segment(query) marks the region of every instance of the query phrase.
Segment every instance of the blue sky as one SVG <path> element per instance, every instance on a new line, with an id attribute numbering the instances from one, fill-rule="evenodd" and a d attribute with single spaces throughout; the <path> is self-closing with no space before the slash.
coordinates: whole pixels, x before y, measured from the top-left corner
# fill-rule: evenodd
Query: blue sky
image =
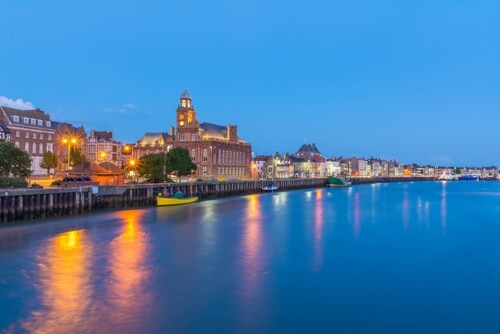
<path id="1" fill-rule="evenodd" d="M 191 94 L 199 119 L 218 124 L 237 124 L 240 136 L 251 143 L 255 154 L 295 152 L 304 142 L 315 144 L 325 156 L 380 157 L 410 163 L 452 165 L 500 166 L 500 1 L 421 0 L 310 1 L 52 1 L 0 0 L 0 31 L 2 39 L 0 95 L 7 99 L 27 101 L 51 114 L 53 120 L 72 122 L 89 130 L 112 130 L 116 139 L 134 142 L 146 131 L 167 131 L 174 122 L 179 96 L 187 88 Z"/>

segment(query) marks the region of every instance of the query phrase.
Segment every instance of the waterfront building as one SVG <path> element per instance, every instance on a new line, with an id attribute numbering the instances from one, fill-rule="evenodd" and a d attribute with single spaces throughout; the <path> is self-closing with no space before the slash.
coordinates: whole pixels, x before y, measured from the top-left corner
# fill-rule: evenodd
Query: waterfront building
<path id="1" fill-rule="evenodd" d="M 188 149 L 193 161 L 198 166 L 197 176 L 201 178 L 251 178 L 251 173 L 250 163 L 251 161 L 251 144 L 238 137 L 238 127 L 229 123 L 225 126 L 206 122 L 201 123 L 198 121 L 197 114 L 192 103 L 192 98 L 186 90 L 180 97 L 180 102 L 176 111 L 176 132 L 174 136 L 174 147 L 182 147 Z"/>
<path id="2" fill-rule="evenodd" d="M 68 152 L 76 148 L 80 149 L 83 155 L 87 156 L 86 146 L 85 143 L 87 135 L 83 126 L 77 127 L 70 123 L 53 121 L 51 126 L 56 130 L 53 137 L 54 141 L 54 154 L 56 155 L 59 164 L 58 171 L 61 172 L 69 170 L 72 166 L 68 166 Z"/>
<path id="3" fill-rule="evenodd" d="M 48 151 L 54 151 L 54 143 L 53 136 L 55 131 L 53 127 L 49 114 L 39 109 L 23 110 L 0 106 L 0 119 L 9 131 L 2 130 L 6 139 L 10 134 L 10 140 L 15 146 L 28 153 L 32 160 L 31 165 L 32 175 L 45 175 L 47 171 L 39 166 L 44 153 Z"/>
<path id="4" fill-rule="evenodd" d="M 260 179 L 264 178 L 265 168 L 265 166 L 267 162 L 271 156 L 260 155 L 255 157 L 254 157 L 252 161 L 252 179 Z"/>
<path id="5" fill-rule="evenodd" d="M 187 149 L 193 162 L 197 165 L 196 178 L 246 179 L 252 177 L 251 164 L 251 144 L 238 137 L 238 126 L 229 124 L 225 126 L 206 122 L 199 123 L 196 111 L 192 103 L 192 98 L 186 90 L 180 97 L 179 105 L 176 110 L 176 127 L 170 127 L 169 133 L 161 132 L 146 132 L 133 147 L 133 158 L 138 159 L 147 154 L 154 154 L 168 151 L 173 148 L 180 147 Z"/>
<path id="6" fill-rule="evenodd" d="M 98 163 L 106 162 L 110 162 L 118 167 L 122 167 L 122 146 L 123 146 L 121 142 L 113 139 L 112 131 L 101 131 L 91 130 L 89 137 L 86 139 L 86 143 L 87 157 L 88 161 Z"/>

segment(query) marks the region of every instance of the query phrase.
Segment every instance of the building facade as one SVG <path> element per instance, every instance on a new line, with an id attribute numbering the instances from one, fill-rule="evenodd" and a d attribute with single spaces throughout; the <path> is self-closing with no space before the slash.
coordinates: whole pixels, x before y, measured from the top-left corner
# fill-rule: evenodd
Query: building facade
<path id="1" fill-rule="evenodd" d="M 69 123 L 63 122 L 58 122 L 54 121 L 52 124 L 55 131 L 53 138 L 54 140 L 54 153 L 57 157 L 59 166 L 58 169 L 60 172 L 68 170 L 72 168 L 71 163 L 68 166 L 68 154 L 72 150 L 76 148 L 80 149 L 83 155 L 87 156 L 86 147 L 86 133 L 83 126 L 77 127 Z"/>
<path id="2" fill-rule="evenodd" d="M 116 166 L 122 168 L 122 146 L 123 146 L 121 142 L 113 139 L 112 131 L 101 131 L 91 130 L 89 136 L 86 141 L 86 145 L 87 157 L 88 161 L 98 163 L 108 162 L 112 163 Z"/>
<path id="3" fill-rule="evenodd" d="M 54 152 L 54 137 L 55 130 L 52 125 L 50 115 L 39 109 L 27 110 L 22 110 L 0 106 L 0 119 L 8 130 L 10 134 L 3 131 L 7 139 L 10 135 L 10 140 L 15 146 L 28 153 L 32 160 L 31 165 L 32 175 L 44 175 L 48 172 L 39 166 L 44 154 L 48 151 Z"/>

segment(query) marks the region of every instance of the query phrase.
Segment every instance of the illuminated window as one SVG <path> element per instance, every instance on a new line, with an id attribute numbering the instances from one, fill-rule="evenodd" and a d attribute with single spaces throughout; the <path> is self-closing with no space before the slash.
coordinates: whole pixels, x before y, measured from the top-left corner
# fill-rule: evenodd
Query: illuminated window
<path id="1" fill-rule="evenodd" d="M 186 107 L 186 100 L 182 99 L 184 100 L 181 100 L 181 105 L 182 107 Z"/>
<path id="2" fill-rule="evenodd" d="M 202 169 L 203 174 L 206 175 L 207 173 L 207 168 L 205 165 Z"/>

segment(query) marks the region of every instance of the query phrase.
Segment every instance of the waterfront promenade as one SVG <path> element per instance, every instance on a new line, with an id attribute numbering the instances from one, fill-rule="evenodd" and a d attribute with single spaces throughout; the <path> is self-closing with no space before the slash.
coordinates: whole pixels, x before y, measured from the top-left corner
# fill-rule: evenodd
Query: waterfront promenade
<path id="1" fill-rule="evenodd" d="M 104 209 L 153 206 L 158 193 L 165 191 L 172 193 L 179 191 L 189 195 L 197 196 L 201 199 L 210 199 L 238 195 L 258 193 L 270 180 L 257 180 L 231 181 L 219 182 L 210 180 L 201 182 L 195 182 L 152 184 L 134 184 L 119 186 L 88 186 L 84 183 L 73 183 L 73 187 L 63 188 L 54 187 L 41 189 L 37 188 L 18 188 L 0 189 L 0 222 L 16 221 L 68 215 L 76 215 Z M 273 182 L 279 187 L 280 191 L 297 189 L 321 187 L 325 185 L 325 178 L 309 178 L 307 179 L 277 179 Z M 376 178 L 354 178 L 354 184 L 391 182 L 428 181 L 435 178 L 413 177 L 378 177 Z"/>

